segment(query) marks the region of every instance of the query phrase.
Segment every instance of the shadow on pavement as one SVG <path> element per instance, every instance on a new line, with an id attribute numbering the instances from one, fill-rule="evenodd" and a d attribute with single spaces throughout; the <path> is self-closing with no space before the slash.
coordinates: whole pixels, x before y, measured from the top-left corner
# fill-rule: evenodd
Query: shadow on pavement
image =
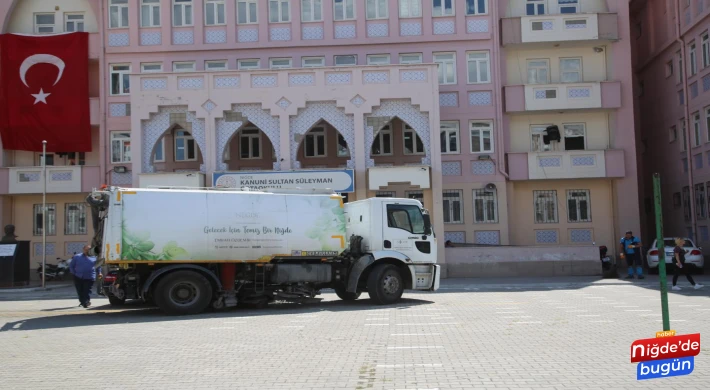
<path id="1" fill-rule="evenodd" d="M 127 303 L 118 310 L 106 305 L 70 313 L 25 319 L 6 323 L 0 330 L 0 332 L 66 328 L 101 325 L 130 324 L 152 322 L 184 321 L 206 319 L 237 319 L 241 317 L 246 317 L 317 313 L 325 311 L 332 312 L 340 312 L 390 309 L 405 310 L 412 307 L 434 303 L 424 300 L 403 298 L 397 305 L 383 306 L 376 305 L 367 299 L 352 301 L 330 301 L 312 304 L 274 303 L 263 309 L 228 309 L 217 312 L 207 312 L 190 316 L 169 316 L 164 314 L 158 309 L 139 301 Z M 63 310 L 68 308 L 44 310 L 51 311 Z"/>

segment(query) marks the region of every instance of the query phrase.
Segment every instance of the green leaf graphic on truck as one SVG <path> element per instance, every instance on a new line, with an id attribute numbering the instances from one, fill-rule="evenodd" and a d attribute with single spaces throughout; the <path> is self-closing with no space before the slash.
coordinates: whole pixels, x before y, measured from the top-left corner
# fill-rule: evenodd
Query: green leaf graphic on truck
<path id="1" fill-rule="evenodd" d="M 125 222 L 122 228 L 122 243 L 121 258 L 125 260 L 183 260 L 188 259 L 188 252 L 182 248 L 174 241 L 170 241 L 164 246 L 160 252 L 156 252 L 154 242 L 150 241 L 150 233 L 146 232 L 129 232 L 125 227 Z"/>
<path id="2" fill-rule="evenodd" d="M 321 214 L 312 227 L 306 231 L 306 237 L 320 242 L 324 251 L 341 251 L 340 245 L 334 245 L 334 240 L 332 236 L 332 231 L 341 232 L 344 238 L 346 224 L 344 210 L 337 202 L 334 208 L 332 199 L 321 199 L 320 204 Z"/>

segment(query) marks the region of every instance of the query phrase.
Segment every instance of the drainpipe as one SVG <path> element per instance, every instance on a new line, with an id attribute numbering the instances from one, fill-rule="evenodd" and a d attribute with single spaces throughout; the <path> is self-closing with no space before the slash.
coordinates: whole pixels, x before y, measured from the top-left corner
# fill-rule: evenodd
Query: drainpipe
<path id="1" fill-rule="evenodd" d="M 493 49 L 493 54 L 492 58 L 496 59 L 496 66 L 492 67 L 494 75 L 493 81 L 495 90 L 496 102 L 496 119 L 497 127 L 496 131 L 498 163 L 497 164 L 499 173 L 508 179 L 509 177 L 504 168 L 505 154 L 505 146 L 503 132 L 502 97 L 503 87 L 502 89 L 501 71 L 500 34 L 501 31 L 499 27 L 500 23 L 498 6 L 496 3 L 491 9 L 491 17 L 494 19 L 492 24 L 495 28 L 492 34 L 494 42 Z"/>
<path id="2" fill-rule="evenodd" d="M 688 173 L 687 177 L 689 185 L 689 198 L 690 213 L 692 233 L 690 238 L 696 242 L 697 230 L 697 222 L 695 210 L 695 193 L 693 179 L 693 163 L 691 154 L 690 117 L 689 108 L 688 83 L 688 74 L 687 65 L 689 62 L 686 57 L 686 49 L 684 41 L 681 34 L 681 25 L 680 0 L 676 0 L 676 41 L 680 44 L 681 50 L 681 55 L 685 69 L 681 70 L 683 75 L 682 79 L 685 113 L 684 126 L 687 132 L 686 137 L 686 152 L 687 157 Z"/>
<path id="3" fill-rule="evenodd" d="M 106 59 L 105 52 L 105 25 L 104 20 L 105 14 L 105 1 L 100 1 L 100 11 L 101 15 L 97 17 L 100 37 L 99 70 L 100 74 L 99 97 L 100 122 L 99 137 L 99 163 L 100 173 L 102 180 L 101 184 L 109 184 L 106 167 L 107 163 L 107 157 L 109 152 L 106 140 L 107 133 L 106 102 L 106 80 L 105 63 Z"/>

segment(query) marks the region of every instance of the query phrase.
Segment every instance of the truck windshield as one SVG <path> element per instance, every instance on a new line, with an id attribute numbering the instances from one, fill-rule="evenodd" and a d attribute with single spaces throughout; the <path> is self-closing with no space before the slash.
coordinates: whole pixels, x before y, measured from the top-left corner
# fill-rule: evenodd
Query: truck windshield
<path id="1" fill-rule="evenodd" d="M 414 205 L 387 205 L 387 211 L 388 227 L 402 229 L 414 234 L 425 234 L 425 225 L 423 216 L 420 208 Z"/>

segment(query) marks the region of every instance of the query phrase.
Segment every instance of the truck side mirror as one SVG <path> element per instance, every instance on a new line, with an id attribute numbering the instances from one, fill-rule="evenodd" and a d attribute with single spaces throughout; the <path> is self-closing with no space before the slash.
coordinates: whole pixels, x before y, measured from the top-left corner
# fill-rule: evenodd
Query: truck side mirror
<path id="1" fill-rule="evenodd" d="M 423 215 L 424 223 L 424 231 L 425 235 L 431 235 L 432 233 L 432 227 L 430 218 L 429 214 L 425 214 Z"/>

